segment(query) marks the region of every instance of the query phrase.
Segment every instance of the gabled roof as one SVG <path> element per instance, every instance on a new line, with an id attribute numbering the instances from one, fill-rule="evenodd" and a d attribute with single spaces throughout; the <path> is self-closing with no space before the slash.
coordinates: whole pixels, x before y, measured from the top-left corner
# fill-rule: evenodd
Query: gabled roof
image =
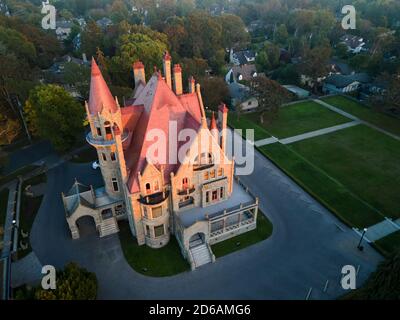
<path id="1" fill-rule="evenodd" d="M 167 139 L 166 151 L 169 147 L 169 125 L 170 121 L 176 121 L 178 132 L 185 128 L 190 128 L 197 131 L 200 127 L 201 122 L 200 111 L 200 106 L 196 94 L 189 94 L 178 97 L 173 92 L 159 74 L 154 74 L 142 90 L 136 92 L 134 102 L 133 108 L 142 108 L 136 123 L 130 144 L 124 151 L 129 178 L 128 179 L 128 188 L 132 194 L 139 191 L 138 172 L 142 173 L 147 164 L 146 156 L 148 148 L 153 144 L 153 141 L 146 141 L 146 134 L 153 129 L 162 130 Z M 167 158 L 167 163 L 154 164 L 157 165 L 163 165 L 164 171 L 164 180 L 166 184 L 170 181 L 170 173 L 176 170 L 179 164 L 169 164 Z"/>
<path id="2" fill-rule="evenodd" d="M 89 110 L 91 114 L 95 114 L 102 111 L 103 108 L 110 110 L 111 112 L 115 112 L 118 108 L 116 102 L 111 93 L 106 83 L 96 62 L 93 58 L 92 60 L 91 77 L 90 89 L 89 104 Z"/>

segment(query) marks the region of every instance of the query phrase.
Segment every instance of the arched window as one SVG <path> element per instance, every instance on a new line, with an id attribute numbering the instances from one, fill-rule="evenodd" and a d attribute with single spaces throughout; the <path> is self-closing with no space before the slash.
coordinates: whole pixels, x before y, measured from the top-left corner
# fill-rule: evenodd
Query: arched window
<path id="1" fill-rule="evenodd" d="M 116 161 L 116 154 L 113 152 L 111 152 L 110 155 L 112 161 Z"/>
<path id="2" fill-rule="evenodd" d="M 116 178 L 112 178 L 112 182 L 114 191 L 117 192 L 119 191 L 118 183 Z"/>
<path id="3" fill-rule="evenodd" d="M 146 188 L 146 192 L 149 193 L 151 192 L 151 187 L 150 183 L 146 183 L 145 188 Z"/>
<path id="4" fill-rule="evenodd" d="M 182 179 L 182 186 L 183 188 L 187 188 L 188 186 L 188 178 L 186 177 Z"/>
<path id="5" fill-rule="evenodd" d="M 102 155 L 103 161 L 107 161 L 107 158 L 105 153 L 102 153 Z"/>

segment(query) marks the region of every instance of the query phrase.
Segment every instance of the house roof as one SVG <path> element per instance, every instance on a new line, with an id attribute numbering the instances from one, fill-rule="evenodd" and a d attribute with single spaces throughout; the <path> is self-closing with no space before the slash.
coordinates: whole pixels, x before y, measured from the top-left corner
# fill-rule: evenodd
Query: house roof
<path id="1" fill-rule="evenodd" d="M 250 89 L 246 86 L 242 84 L 234 82 L 228 85 L 228 87 L 230 94 L 231 98 L 238 100 L 243 101 L 250 97 Z"/>
<path id="2" fill-rule="evenodd" d="M 169 88 L 165 81 L 159 74 L 155 73 L 144 87 L 136 91 L 135 98 L 132 105 L 125 110 L 122 114 L 123 122 L 132 127 L 133 133 L 129 145 L 125 148 L 124 153 L 129 176 L 127 186 L 131 193 L 139 191 L 138 173 L 143 172 L 148 163 L 146 158 L 148 149 L 154 142 L 147 139 L 147 133 L 154 129 L 162 131 L 167 139 L 166 143 L 165 150 L 169 150 L 170 144 L 169 138 L 170 132 L 170 121 L 175 121 L 178 133 L 183 129 L 188 128 L 198 131 L 201 126 L 201 116 L 200 105 L 196 93 L 186 94 L 178 96 Z M 159 170 L 163 166 L 165 183 L 170 182 L 170 173 L 175 172 L 179 168 L 180 164 L 169 163 L 167 158 L 165 163 L 152 164 Z M 127 114 L 136 112 L 136 114 L 130 116 Z"/>
<path id="3" fill-rule="evenodd" d="M 360 73 L 356 74 L 348 75 L 334 74 L 330 76 L 325 79 L 325 83 L 331 84 L 337 87 L 338 88 L 343 88 L 355 82 L 358 82 L 364 84 L 368 83 L 370 81 L 370 77 L 367 74 L 363 73 Z"/>
<path id="4" fill-rule="evenodd" d="M 106 83 L 96 62 L 93 57 L 92 62 L 91 74 L 90 93 L 89 100 L 88 104 L 90 113 L 95 114 L 102 111 L 104 107 L 112 112 L 114 112 L 118 109 L 116 101 L 113 97 Z"/>
<path id="5" fill-rule="evenodd" d="M 239 80 L 239 76 L 242 75 L 243 79 L 243 80 L 250 81 L 253 77 L 256 72 L 257 72 L 256 67 L 254 64 L 245 64 L 243 65 L 237 66 L 233 66 L 232 69 L 233 75 L 236 80 Z"/>
<path id="6" fill-rule="evenodd" d="M 244 51 L 240 51 L 234 52 L 234 54 L 238 60 L 241 66 L 242 65 L 249 63 L 250 60 L 254 60 L 256 56 L 255 52 L 251 50 L 242 50 Z"/>
<path id="7" fill-rule="evenodd" d="M 356 49 L 357 47 L 365 45 L 364 39 L 360 37 L 353 35 L 345 34 L 347 35 L 345 35 L 341 37 L 341 41 L 346 44 L 346 45 L 352 49 Z"/>

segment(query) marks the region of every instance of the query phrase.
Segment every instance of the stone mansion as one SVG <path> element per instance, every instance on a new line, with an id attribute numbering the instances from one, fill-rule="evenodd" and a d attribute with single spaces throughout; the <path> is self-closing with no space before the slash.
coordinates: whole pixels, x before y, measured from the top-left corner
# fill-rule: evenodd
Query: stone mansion
<path id="1" fill-rule="evenodd" d="M 123 107 L 112 95 L 94 59 L 92 61 L 90 95 L 86 108 L 90 131 L 87 136 L 87 142 L 97 150 L 99 165 L 105 186 L 97 189 L 75 182 L 71 189 L 62 195 L 67 221 L 73 239 L 80 238 L 79 219 L 85 216 L 92 217 L 98 233 L 102 237 L 118 232 L 118 220 L 128 220 L 133 240 L 153 248 L 159 248 L 166 245 L 173 234 L 176 238 L 182 253 L 193 269 L 215 260 L 211 245 L 256 228 L 258 201 L 234 175 L 234 160 L 226 156 L 228 108 L 223 104 L 219 106 L 217 119 L 212 115 L 207 120 L 199 85 L 190 76 L 187 92 L 183 92 L 182 70 L 179 64 L 172 66 L 170 55 L 166 52 L 163 57 L 163 72 L 155 70 L 150 79 L 146 82 L 144 65 L 139 61 L 133 64 L 135 87 L 131 98 L 125 101 Z M 171 122 L 175 123 L 177 133 L 190 129 L 195 133 L 194 139 L 188 142 L 184 160 L 149 161 L 148 155 L 155 142 L 148 136 L 156 129 L 166 133 L 167 139 L 162 144 L 168 150 L 176 151 L 183 144 L 170 139 Z"/>

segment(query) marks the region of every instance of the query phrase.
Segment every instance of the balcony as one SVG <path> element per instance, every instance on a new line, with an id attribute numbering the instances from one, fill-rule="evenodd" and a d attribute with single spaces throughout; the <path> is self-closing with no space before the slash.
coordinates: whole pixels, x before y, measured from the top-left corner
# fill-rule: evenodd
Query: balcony
<path id="1" fill-rule="evenodd" d="M 193 186 L 189 187 L 185 187 L 177 192 L 178 195 L 183 196 L 192 194 L 195 190 L 194 184 Z"/>
<path id="2" fill-rule="evenodd" d="M 193 170 L 196 171 L 200 171 L 208 169 L 213 167 L 214 165 L 214 163 L 209 163 L 205 164 L 194 164 L 193 166 Z"/>
<path id="3" fill-rule="evenodd" d="M 89 132 L 86 137 L 87 142 L 93 146 L 95 147 L 98 146 L 110 146 L 115 144 L 115 142 L 113 138 L 112 140 L 112 135 L 108 134 L 107 135 L 105 138 L 105 139 L 102 137 L 94 138 L 92 132 Z M 126 130 L 122 134 L 121 139 L 123 143 L 127 138 L 128 138 L 129 134 Z"/>
<path id="4" fill-rule="evenodd" d="M 166 200 L 168 198 L 169 194 L 169 190 L 165 190 L 167 191 L 159 192 L 155 193 L 144 196 L 141 196 L 140 200 L 139 198 L 139 202 L 145 205 L 156 205 L 160 204 Z"/>

